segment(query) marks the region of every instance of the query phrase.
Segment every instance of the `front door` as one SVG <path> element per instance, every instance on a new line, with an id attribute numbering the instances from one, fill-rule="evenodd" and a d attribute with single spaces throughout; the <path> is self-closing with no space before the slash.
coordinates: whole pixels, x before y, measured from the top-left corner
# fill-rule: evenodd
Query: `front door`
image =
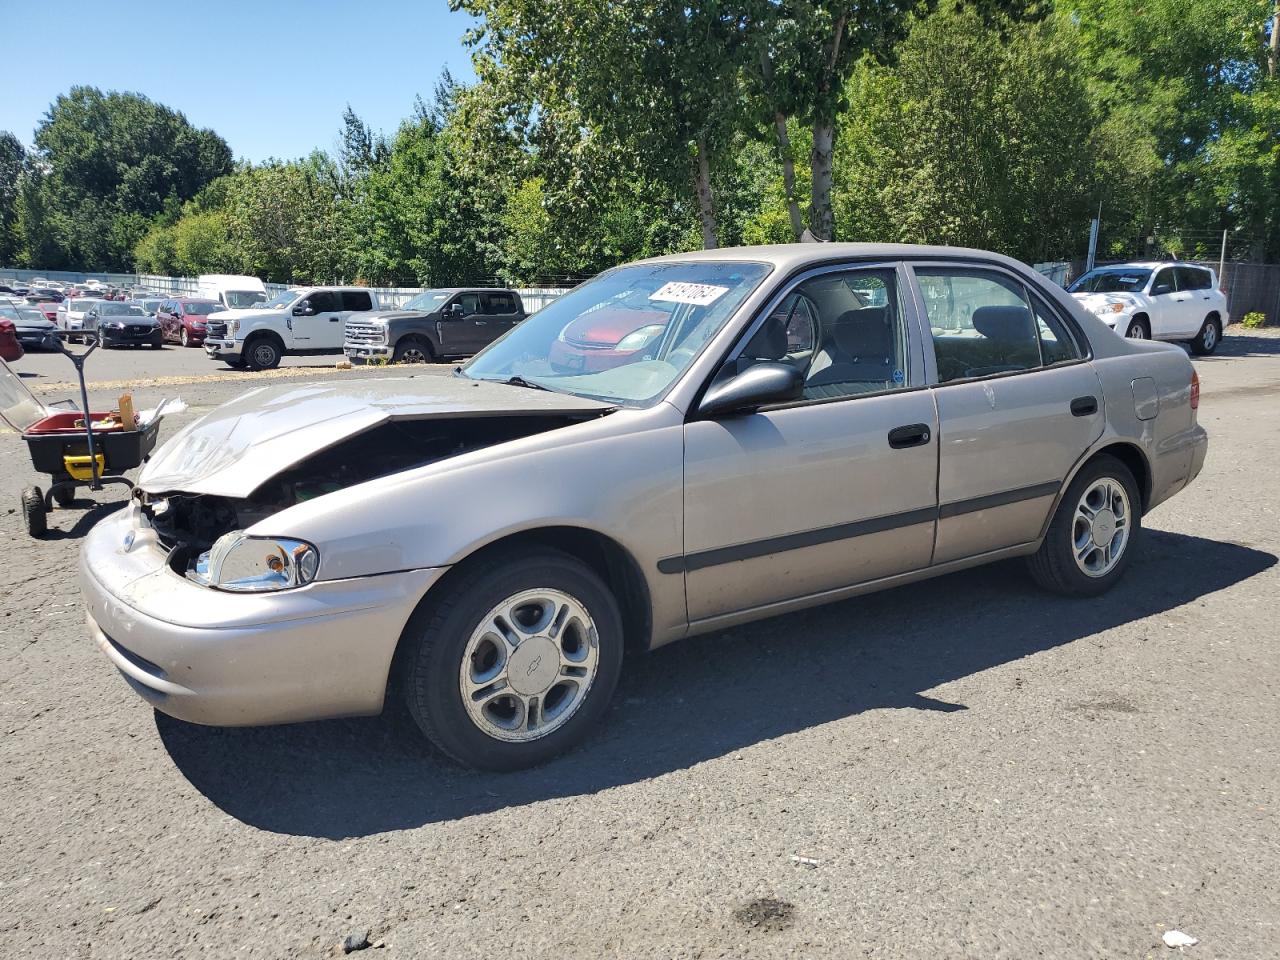
<path id="1" fill-rule="evenodd" d="M 1040 535 L 1063 479 L 1101 433 L 1105 423 L 1100 382 L 1064 319 L 1018 278 L 1001 270 L 946 266 L 916 266 L 917 290 L 931 329 L 936 370 L 935 395 L 939 419 L 938 528 L 933 560 L 935 565 L 1033 541 Z"/>
<path id="2" fill-rule="evenodd" d="M 1157 270 L 1151 282 L 1150 297 L 1152 301 L 1150 320 L 1151 335 L 1155 338 L 1169 338 L 1179 333 L 1185 321 L 1186 302 L 1189 298 L 1189 292 L 1178 290 L 1175 267 L 1166 267 Z"/>
<path id="3" fill-rule="evenodd" d="M 290 328 L 292 335 L 291 348 L 301 350 L 340 350 L 343 342 L 345 314 L 339 291 L 315 290 L 294 307 Z"/>
<path id="4" fill-rule="evenodd" d="M 475 353 L 489 342 L 488 332 L 490 328 L 488 318 L 484 317 L 480 293 L 463 293 L 455 296 L 443 309 L 437 325 L 443 353 L 452 356 L 467 356 Z"/>
<path id="5" fill-rule="evenodd" d="M 864 269 L 823 268 L 780 293 L 743 348 L 727 362 L 736 369 L 760 360 L 784 360 L 806 371 L 804 400 L 750 414 L 689 422 L 686 427 L 685 500 L 685 555 L 666 568 L 685 572 L 689 618 L 694 622 L 825 592 L 927 566 L 933 546 L 936 507 L 937 435 L 933 397 L 923 386 L 924 367 L 900 268 L 890 266 Z M 781 328 L 770 336 L 765 328 L 772 320 Z"/>

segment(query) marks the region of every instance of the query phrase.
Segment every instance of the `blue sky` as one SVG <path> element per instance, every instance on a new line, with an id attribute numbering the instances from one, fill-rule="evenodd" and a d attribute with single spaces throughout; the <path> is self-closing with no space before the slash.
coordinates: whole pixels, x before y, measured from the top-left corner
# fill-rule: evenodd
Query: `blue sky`
<path id="1" fill-rule="evenodd" d="M 214 128 L 230 145 L 237 159 L 291 158 L 335 147 L 342 113 L 348 102 L 373 129 L 391 133 L 411 111 L 416 94 L 428 100 L 442 69 L 447 66 L 458 80 L 472 80 L 470 56 L 461 39 L 472 22 L 467 16 L 449 12 L 446 0 L 257 0 L 167 0 L 121 0 L 108 4 L 78 0 L 0 0 L 0 21 L 5 24 L 0 85 L 0 126 L 27 144 L 55 96 L 80 83 L 110 90 L 139 92 L 185 114 L 195 126 Z M 27 28 L 35 42 L 23 42 Z"/>

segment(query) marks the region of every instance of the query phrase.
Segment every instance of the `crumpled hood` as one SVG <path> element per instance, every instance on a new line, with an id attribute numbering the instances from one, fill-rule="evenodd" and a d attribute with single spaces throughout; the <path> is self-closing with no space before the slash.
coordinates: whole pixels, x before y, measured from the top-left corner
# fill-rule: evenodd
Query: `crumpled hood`
<path id="1" fill-rule="evenodd" d="M 300 461 L 389 420 L 536 415 L 609 410 L 611 405 L 595 400 L 454 376 L 422 375 L 410 377 L 324 383 L 284 384 L 253 389 L 189 425 L 155 451 L 142 472 L 137 486 L 149 493 L 183 492 L 240 498 L 249 496 L 262 483 Z"/>

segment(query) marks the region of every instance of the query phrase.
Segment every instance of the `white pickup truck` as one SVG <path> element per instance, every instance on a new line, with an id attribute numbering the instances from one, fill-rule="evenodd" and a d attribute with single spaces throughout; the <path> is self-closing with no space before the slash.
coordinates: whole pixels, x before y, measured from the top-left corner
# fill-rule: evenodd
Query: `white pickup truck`
<path id="1" fill-rule="evenodd" d="M 275 368 L 284 355 L 333 354 L 342 353 L 347 319 L 369 313 L 380 308 L 376 296 L 364 287 L 309 287 L 289 290 L 251 308 L 221 311 L 209 315 L 204 346 L 208 356 L 232 366 L 258 370 Z"/>
<path id="2" fill-rule="evenodd" d="M 1086 273 L 1069 286 L 1069 292 L 1088 310 L 1123 336 L 1130 338 L 1188 342 L 1194 354 L 1205 355 L 1214 352 L 1230 319 L 1225 294 L 1218 288 L 1216 275 L 1211 269 L 1186 263 L 1147 262 L 1102 266 Z"/>

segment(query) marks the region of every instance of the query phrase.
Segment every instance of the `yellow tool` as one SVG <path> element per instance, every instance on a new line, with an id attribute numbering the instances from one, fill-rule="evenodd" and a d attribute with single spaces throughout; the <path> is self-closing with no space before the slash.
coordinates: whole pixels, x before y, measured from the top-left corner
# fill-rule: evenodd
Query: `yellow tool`
<path id="1" fill-rule="evenodd" d="M 70 476 L 81 482 L 89 482 L 93 481 L 92 462 L 88 455 L 64 455 L 63 460 L 65 469 Z M 97 472 L 100 477 L 105 471 L 105 459 L 103 454 L 97 453 L 94 458 L 97 462 Z"/>

